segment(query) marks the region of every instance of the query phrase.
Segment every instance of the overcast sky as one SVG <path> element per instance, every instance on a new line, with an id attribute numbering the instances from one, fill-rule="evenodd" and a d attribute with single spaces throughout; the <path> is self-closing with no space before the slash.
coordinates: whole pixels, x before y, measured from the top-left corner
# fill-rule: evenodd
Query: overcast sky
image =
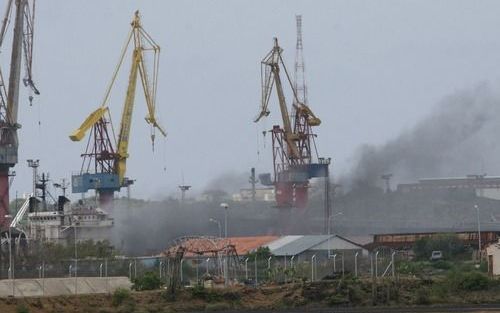
<path id="1" fill-rule="evenodd" d="M 334 158 L 333 173 L 346 171 L 357 147 L 364 143 L 380 144 L 412 126 L 428 113 L 439 100 L 457 90 L 485 82 L 498 83 L 500 50 L 500 1 L 210 1 L 38 0 L 34 68 L 36 82 L 41 94 L 29 108 L 26 91 L 20 106 L 20 162 L 15 168 L 17 175 L 10 193 L 30 191 L 31 172 L 24 161 L 29 158 L 40 158 L 41 170 L 50 172 L 52 178 L 57 180 L 79 170 L 86 141 L 72 143 L 67 136 L 90 112 L 99 106 L 119 56 L 134 10 L 140 10 L 144 27 L 162 48 L 157 106 L 168 137 L 166 141 L 158 140 L 156 151 L 152 153 L 148 126 L 144 123 L 145 107 L 141 91 L 137 94 L 127 175 L 138 180 L 132 189 L 135 197 L 158 198 L 173 192 L 184 174 L 186 183 L 193 184 L 193 191 L 202 191 L 210 180 L 225 172 L 244 172 L 254 165 L 258 172 L 270 171 L 272 166 L 270 142 L 263 146 L 261 131 L 270 128 L 279 117 L 275 94 L 268 120 L 257 125 L 253 123 L 260 102 L 260 60 L 271 48 L 274 35 L 279 38 L 288 67 L 292 71 L 295 52 L 295 14 L 303 14 L 304 50 L 310 105 L 323 122 L 317 130 L 320 154 Z M 116 129 L 121 112 L 130 61 L 126 61 L 110 104 Z M 5 73 L 11 46 L 6 46 L 1 57 Z"/>

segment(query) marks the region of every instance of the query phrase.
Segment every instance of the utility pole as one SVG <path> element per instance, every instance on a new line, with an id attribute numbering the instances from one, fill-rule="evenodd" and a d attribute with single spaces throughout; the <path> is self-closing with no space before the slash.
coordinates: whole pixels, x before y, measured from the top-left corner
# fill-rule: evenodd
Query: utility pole
<path id="1" fill-rule="evenodd" d="M 37 195 L 36 189 L 37 189 L 36 183 L 37 181 L 37 169 L 39 166 L 39 159 L 34 160 L 32 159 L 28 159 L 27 161 L 29 168 L 30 166 L 33 170 L 33 179 L 32 183 L 33 189 L 33 196 L 36 197 Z"/>
<path id="2" fill-rule="evenodd" d="M 178 186 L 181 191 L 181 201 L 184 202 L 185 200 L 185 196 L 186 192 L 193 186 L 187 185 L 183 185 L 185 184 Z"/>
<path id="3" fill-rule="evenodd" d="M 124 180 L 124 185 L 126 186 L 127 198 L 128 202 L 130 201 L 131 197 L 131 184 L 132 186 L 135 182 L 135 179 L 131 179 L 127 177 L 125 177 Z"/>
<path id="4" fill-rule="evenodd" d="M 326 171 L 324 179 L 324 228 L 323 233 L 325 234 L 329 234 L 330 225 L 329 227 L 331 212 L 330 187 L 329 167 L 331 163 L 331 158 L 319 158 L 318 160 L 320 164 L 324 164 L 325 166 L 325 171 Z"/>
<path id="5" fill-rule="evenodd" d="M 483 198 L 484 196 L 484 180 L 487 175 L 486 173 L 482 174 L 473 174 L 467 175 L 467 178 L 470 179 L 474 179 L 474 186 L 476 190 L 479 190 L 479 197 Z"/>
<path id="6" fill-rule="evenodd" d="M 256 184 L 258 183 L 258 179 L 256 179 L 255 170 L 256 169 L 252 167 L 251 170 L 251 175 L 249 179 L 250 185 L 251 183 L 252 193 L 252 202 L 255 202 L 256 200 Z"/>
<path id="7" fill-rule="evenodd" d="M 387 194 L 391 192 L 390 181 L 393 175 L 392 173 L 387 173 L 389 174 L 385 174 L 381 175 L 381 179 L 385 181 L 385 193 L 387 193 Z"/>
<path id="8" fill-rule="evenodd" d="M 46 192 L 47 187 L 47 183 L 49 180 L 49 174 L 42 173 L 39 183 L 36 183 L 36 188 L 40 190 L 41 190 L 41 194 L 42 204 L 45 211 L 47 207 L 46 199 L 46 195 L 47 191 Z"/>
<path id="9" fill-rule="evenodd" d="M 63 179 L 62 177 L 61 182 L 62 183 L 55 183 L 52 185 L 56 188 L 59 188 L 63 191 L 62 192 L 63 197 L 66 197 L 66 191 L 69 186 L 69 184 L 64 177 Z"/>
<path id="10" fill-rule="evenodd" d="M 481 263 L 481 251 L 482 253 L 481 245 L 482 247 L 481 240 L 481 229 L 480 220 L 479 207 L 478 205 L 474 205 L 475 210 L 476 208 L 477 218 L 477 222 L 478 240 L 478 255 L 479 263 Z"/>

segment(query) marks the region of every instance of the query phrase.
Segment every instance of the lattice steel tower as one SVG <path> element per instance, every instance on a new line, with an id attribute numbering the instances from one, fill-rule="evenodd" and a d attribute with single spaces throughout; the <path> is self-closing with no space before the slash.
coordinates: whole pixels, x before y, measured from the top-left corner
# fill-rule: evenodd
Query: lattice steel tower
<path id="1" fill-rule="evenodd" d="M 294 87 L 296 91 L 297 95 L 297 100 L 304 104 L 308 104 L 307 97 L 307 89 L 305 77 L 305 66 L 303 54 L 302 29 L 302 15 L 296 15 L 297 36 L 296 47 L 295 65 L 294 78 Z"/>

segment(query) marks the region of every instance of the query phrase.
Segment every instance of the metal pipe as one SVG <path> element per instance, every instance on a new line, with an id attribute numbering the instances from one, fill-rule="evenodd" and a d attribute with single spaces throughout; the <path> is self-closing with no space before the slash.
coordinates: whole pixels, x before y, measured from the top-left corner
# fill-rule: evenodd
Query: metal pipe
<path id="1" fill-rule="evenodd" d="M 134 259 L 134 278 L 137 279 L 137 259 Z"/>
<path id="2" fill-rule="evenodd" d="M 248 262 L 249 258 L 246 258 L 245 261 L 245 279 L 248 280 Z"/>
<path id="3" fill-rule="evenodd" d="M 334 254 L 333 257 L 333 262 L 334 260 L 333 267 L 333 272 L 336 273 L 336 258 L 337 254 Z"/>
<path id="4" fill-rule="evenodd" d="M 374 277 L 373 264 L 373 253 L 370 253 L 370 273 L 372 278 Z"/>
<path id="5" fill-rule="evenodd" d="M 477 215 L 477 221 L 478 239 L 478 255 L 479 263 L 481 263 L 481 251 L 482 253 L 481 244 L 481 229 L 480 220 L 479 207 L 478 205 L 474 205 Z"/>
<path id="6" fill-rule="evenodd" d="M 161 260 L 159 263 L 159 277 L 161 281 L 162 275 L 162 266 L 163 262 Z"/>
<path id="7" fill-rule="evenodd" d="M 41 277 L 42 283 L 42 296 L 46 295 L 45 294 L 45 266 L 43 261 L 41 266 L 42 268 L 42 279 Z"/>
<path id="8" fill-rule="evenodd" d="M 314 269 L 315 265 L 316 254 L 314 254 L 311 258 L 311 281 L 314 282 L 315 278 L 315 273 Z"/>
<path id="9" fill-rule="evenodd" d="M 74 230 L 74 242 L 75 266 L 75 296 L 77 293 L 77 281 L 78 277 L 77 270 L 78 262 L 77 245 L 77 233 L 76 222 L 75 220 L 75 225 L 73 226 Z"/>
<path id="10" fill-rule="evenodd" d="M 184 259 L 181 259 L 180 264 L 180 273 L 181 287 L 183 283 L 183 265 Z"/>
<path id="11" fill-rule="evenodd" d="M 396 252 L 393 252 L 391 255 L 392 272 L 393 279 L 395 276 L 395 256 Z"/>
<path id="12" fill-rule="evenodd" d="M 344 272 L 345 274 L 344 267 L 344 253 L 342 253 L 341 257 L 342 255 L 342 277 L 344 277 Z"/>
<path id="13" fill-rule="evenodd" d="M 359 276 L 358 275 L 358 265 L 357 260 L 359 252 L 356 252 L 354 258 L 355 273 L 355 277 Z"/>
<path id="14" fill-rule="evenodd" d="M 255 270 L 255 286 L 259 285 L 258 284 L 258 272 L 257 257 L 257 253 L 255 253 L 255 264 L 254 262 Z"/>

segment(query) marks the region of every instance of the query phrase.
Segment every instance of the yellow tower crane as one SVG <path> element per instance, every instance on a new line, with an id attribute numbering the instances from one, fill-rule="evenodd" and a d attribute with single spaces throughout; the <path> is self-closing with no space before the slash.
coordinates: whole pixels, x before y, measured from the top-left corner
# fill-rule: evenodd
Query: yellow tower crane
<path id="1" fill-rule="evenodd" d="M 123 186 L 127 186 L 126 171 L 126 161 L 129 156 L 128 149 L 136 91 L 137 79 L 139 75 L 148 111 L 145 118 L 146 122 L 151 125 L 151 138 L 154 149 L 155 130 L 157 129 L 162 135 L 166 136 L 164 129 L 160 126 L 156 116 L 156 98 L 160 48 L 142 26 L 139 14 L 136 10 L 131 26 L 132 26 L 123 49 L 118 63 L 106 92 L 101 106 L 89 115 L 81 125 L 69 136 L 72 141 L 81 141 L 90 129 L 93 134 L 93 138 L 89 138 L 89 142 L 86 153 L 82 154 L 84 161 L 80 175 L 73 176 L 73 183 L 76 183 L 76 189 L 73 185 L 73 192 L 84 192 L 90 189 L 97 189 L 101 195 L 118 190 Z M 106 125 L 110 123 L 107 118 L 110 115 L 108 105 L 110 94 L 129 48 L 133 41 L 132 61 L 124 105 L 121 118 L 119 136 L 112 142 L 109 138 L 109 133 Z M 145 60 L 145 53 L 153 53 L 153 68 L 152 75 L 149 75 Z M 116 150 L 113 146 L 116 141 Z"/>

